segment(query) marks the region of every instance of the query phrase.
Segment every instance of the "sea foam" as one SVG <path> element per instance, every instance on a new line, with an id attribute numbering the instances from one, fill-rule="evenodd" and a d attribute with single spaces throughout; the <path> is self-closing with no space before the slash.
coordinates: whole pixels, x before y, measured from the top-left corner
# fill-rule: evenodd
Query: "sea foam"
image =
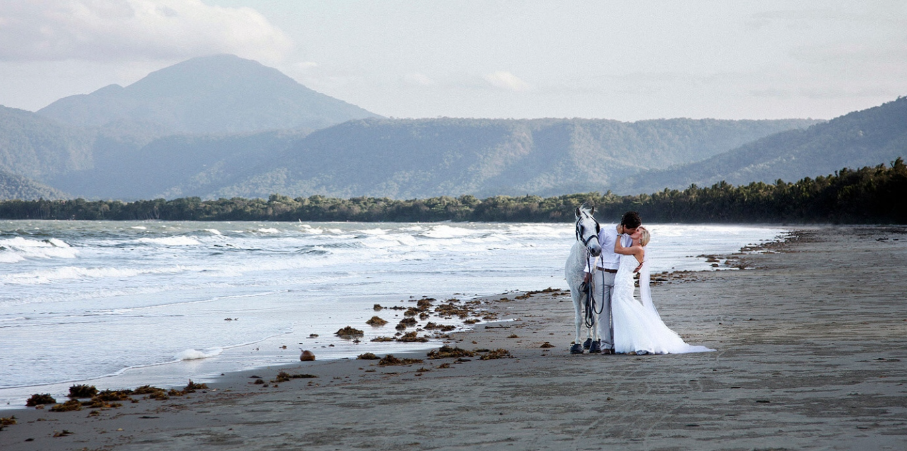
<path id="1" fill-rule="evenodd" d="M 216 356 L 223 352 L 223 348 L 213 348 L 202 351 L 194 349 L 188 349 L 181 352 L 175 355 L 174 358 L 181 361 L 186 360 L 197 360 L 204 359 Z"/>
<path id="2" fill-rule="evenodd" d="M 53 258 L 75 258 L 78 253 L 76 249 L 71 248 L 68 244 L 61 240 L 54 238 L 46 240 L 35 240 L 19 237 L 15 237 L 11 239 L 0 240 L 0 262 L 13 263 L 30 258 L 40 258 L 44 259 Z"/>
<path id="3" fill-rule="evenodd" d="M 66 266 L 53 269 L 11 274 L 0 276 L 0 282 L 12 284 L 46 284 L 61 280 L 109 278 L 126 278 L 149 274 L 170 274 L 179 273 L 185 269 L 181 266 L 174 266 L 149 269 L 98 267 L 93 268 L 70 266 Z"/>
<path id="4" fill-rule="evenodd" d="M 151 244 L 156 244 L 170 246 L 183 246 L 200 245 L 201 243 L 197 240 L 195 238 L 182 236 L 171 236 L 173 237 L 151 238 L 141 238 L 137 240 L 137 242 Z"/>

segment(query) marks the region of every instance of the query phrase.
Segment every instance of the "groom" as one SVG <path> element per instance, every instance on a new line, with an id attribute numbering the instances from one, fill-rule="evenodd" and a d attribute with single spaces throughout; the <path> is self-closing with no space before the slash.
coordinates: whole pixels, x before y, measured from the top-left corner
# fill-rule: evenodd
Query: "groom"
<path id="1" fill-rule="evenodd" d="M 602 311 L 599 323 L 599 334 L 602 343 L 592 343 L 589 352 L 595 353 L 600 351 L 604 354 L 614 354 L 613 329 L 611 323 L 611 301 L 615 278 L 619 265 L 619 255 L 614 252 L 615 243 L 620 235 L 625 248 L 633 244 L 628 235 L 635 233 L 641 224 L 641 220 L 637 212 L 631 211 L 623 215 L 619 224 L 613 227 L 609 226 L 602 227 L 598 236 L 599 242 L 602 250 L 600 259 L 596 258 L 587 260 L 584 277 L 584 281 L 589 284 L 594 269 L 601 271 L 601 276 L 596 276 L 595 285 L 604 282 L 601 292 Z"/>

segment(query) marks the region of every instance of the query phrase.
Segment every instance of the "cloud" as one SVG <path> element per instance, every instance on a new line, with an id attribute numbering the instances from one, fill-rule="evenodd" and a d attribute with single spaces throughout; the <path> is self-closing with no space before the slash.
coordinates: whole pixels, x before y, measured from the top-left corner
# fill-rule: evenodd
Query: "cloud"
<path id="1" fill-rule="evenodd" d="M 423 86 L 431 86 L 436 84 L 434 80 L 425 75 L 421 73 L 412 73 L 404 75 L 403 80 L 408 84 Z"/>
<path id="2" fill-rule="evenodd" d="M 309 61 L 304 61 L 302 62 L 296 62 L 290 66 L 296 71 L 303 72 L 320 67 L 318 63 Z"/>
<path id="3" fill-rule="evenodd" d="M 229 8 L 205 5 L 199 0 L 30 0 L 0 2 L 0 61 L 46 61 L 79 60 L 102 62 L 114 62 L 141 59 L 157 60 L 178 59 L 217 53 L 229 53 L 266 62 L 282 60 L 293 48 L 291 39 L 259 13 L 249 8 Z"/>
<path id="4" fill-rule="evenodd" d="M 493 73 L 488 74 L 483 77 L 486 82 L 495 87 L 501 89 L 513 91 L 525 91 L 531 89 L 531 86 L 527 83 L 509 72 L 503 71 L 498 71 Z"/>

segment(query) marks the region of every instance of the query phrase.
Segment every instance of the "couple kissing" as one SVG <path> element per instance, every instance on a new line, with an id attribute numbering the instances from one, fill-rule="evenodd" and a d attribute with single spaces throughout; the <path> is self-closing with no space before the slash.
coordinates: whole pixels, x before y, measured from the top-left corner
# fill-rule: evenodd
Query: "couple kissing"
<path id="1" fill-rule="evenodd" d="M 650 231 L 643 227 L 638 213 L 631 211 L 624 214 L 618 224 L 601 226 L 594 217 L 594 209 L 576 208 L 576 239 L 565 266 L 565 273 L 574 303 L 576 334 L 570 349 L 571 353 L 582 354 L 585 348 L 590 353 L 635 355 L 701 352 L 713 351 L 707 347 L 687 345 L 681 337 L 664 324 L 651 298 L 648 247 L 651 237 Z M 634 276 L 639 273 L 639 299 L 635 295 Z M 581 332 L 585 325 L 587 339 L 581 343 Z"/>

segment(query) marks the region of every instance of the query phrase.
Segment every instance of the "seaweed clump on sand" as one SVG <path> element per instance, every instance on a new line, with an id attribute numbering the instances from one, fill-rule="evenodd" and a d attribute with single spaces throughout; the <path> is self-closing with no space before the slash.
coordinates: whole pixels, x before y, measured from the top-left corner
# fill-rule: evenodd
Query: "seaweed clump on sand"
<path id="1" fill-rule="evenodd" d="M 432 302 L 436 299 L 432 298 L 427 298 L 423 298 L 418 300 L 417 303 L 417 308 L 421 311 L 427 311 L 431 308 L 432 304 Z"/>
<path id="2" fill-rule="evenodd" d="M 371 326 L 376 327 L 382 326 L 388 323 L 389 322 L 377 316 L 374 316 L 365 323 Z"/>
<path id="3" fill-rule="evenodd" d="M 69 388 L 69 392 L 68 397 L 72 399 L 81 398 L 91 398 L 98 394 L 98 390 L 95 386 L 87 385 L 74 385 Z"/>
<path id="4" fill-rule="evenodd" d="M 0 417 L 0 431 L 2 431 L 6 426 L 18 424 L 15 416 L 10 416 L 12 417 Z"/>
<path id="5" fill-rule="evenodd" d="M 57 401 L 49 394 L 34 394 L 26 401 L 26 406 L 33 407 L 41 405 L 50 404 L 55 404 Z"/>
<path id="6" fill-rule="evenodd" d="M 400 359 L 388 354 L 378 362 L 380 366 L 403 365 L 408 365 L 418 363 L 423 363 L 423 359 L 412 359 L 408 358 Z"/>
<path id="7" fill-rule="evenodd" d="M 428 352 L 427 357 L 430 359 L 454 358 L 467 357 L 475 357 L 475 352 L 455 347 L 452 348 L 446 345 L 445 345 L 437 350 L 432 350 Z"/>
<path id="8" fill-rule="evenodd" d="M 413 327 L 417 325 L 417 320 L 411 317 L 408 317 L 401 320 L 396 327 L 396 329 L 401 331 L 404 330 L 409 327 Z"/>
<path id="9" fill-rule="evenodd" d="M 309 374 L 291 374 L 284 371 L 280 371 L 274 380 L 270 382 L 275 383 L 287 382 L 292 379 L 305 378 L 316 378 L 317 376 Z M 262 379 L 258 379 L 259 381 Z"/>
<path id="10" fill-rule="evenodd" d="M 143 386 L 139 387 L 133 391 L 133 394 L 138 395 L 148 395 L 145 399 L 149 399 L 166 400 L 170 398 L 167 391 L 161 388 L 148 385 Z"/>
<path id="11" fill-rule="evenodd" d="M 203 383 L 199 384 L 195 383 L 190 379 L 186 387 L 183 388 L 183 390 L 170 389 L 167 393 L 168 396 L 182 396 L 188 394 L 193 393 L 199 390 L 207 389 L 209 387 Z"/>
<path id="12" fill-rule="evenodd" d="M 82 406 L 99 409 L 119 408 L 123 405 L 116 402 L 112 402 L 106 401 L 97 397 L 93 397 L 90 401 L 81 402 Z"/>
<path id="13" fill-rule="evenodd" d="M 480 360 L 486 360 L 506 358 L 513 358 L 509 351 L 505 349 L 500 348 L 491 351 L 480 357 Z"/>
<path id="14" fill-rule="evenodd" d="M 132 400 L 131 395 L 135 393 L 131 390 L 105 390 L 96 394 L 92 399 L 95 399 L 103 401 L 121 401 Z"/>
<path id="15" fill-rule="evenodd" d="M 53 406 L 50 410 L 53 412 L 80 411 L 82 407 L 82 403 L 75 399 L 73 399 L 61 404 L 57 404 Z"/>
<path id="16" fill-rule="evenodd" d="M 388 342 L 395 341 L 394 337 L 379 336 L 370 340 L 370 341 L 375 342 Z"/>
<path id="17" fill-rule="evenodd" d="M 59 412 L 75 410 L 81 410 L 82 407 L 86 407 L 98 409 L 104 409 L 117 408 L 123 405 L 114 401 L 129 401 L 134 403 L 138 402 L 130 397 L 134 392 L 131 390 L 122 390 L 112 391 L 110 390 L 98 391 L 95 386 L 83 385 L 75 385 L 70 387 L 69 395 L 67 396 L 72 399 L 65 403 L 54 406 L 51 411 Z M 85 397 L 91 400 L 79 402 L 78 399 L 84 399 Z M 76 403 L 80 403 L 81 407 L 76 408 Z"/>
<path id="18" fill-rule="evenodd" d="M 450 325 L 437 324 L 433 322 L 428 322 L 424 327 L 424 329 L 429 330 L 437 330 L 443 332 L 447 332 L 455 330 L 458 327 Z"/>
<path id="19" fill-rule="evenodd" d="M 378 356 L 373 353 L 369 352 L 361 354 L 357 357 L 357 359 L 364 360 L 376 360 L 380 359 Z"/>
<path id="20" fill-rule="evenodd" d="M 462 307 L 455 304 L 460 301 L 456 299 L 449 299 L 447 303 L 437 306 L 434 310 L 438 315 L 446 318 L 450 318 L 455 316 L 465 320 L 471 312 L 470 307 Z"/>
<path id="21" fill-rule="evenodd" d="M 208 389 L 208 388 L 207 384 L 201 383 L 195 383 L 190 379 L 187 385 L 183 390 L 184 393 L 192 393 L 196 391 L 197 390 L 201 390 Z"/>
<path id="22" fill-rule="evenodd" d="M 397 341 L 402 342 L 427 342 L 429 338 L 423 337 L 418 337 L 416 331 L 412 331 L 405 334 L 398 338 L 397 337 Z"/>
<path id="23" fill-rule="evenodd" d="M 349 326 L 345 327 L 340 329 L 334 334 L 341 338 L 346 339 L 350 339 L 364 336 L 364 331 L 356 329 Z"/>
<path id="24" fill-rule="evenodd" d="M 552 293 L 550 294 L 555 295 L 562 294 L 563 290 L 550 287 L 542 290 L 533 291 L 529 291 L 521 295 L 515 297 L 516 300 L 524 300 L 534 295 L 539 294 Z"/>

